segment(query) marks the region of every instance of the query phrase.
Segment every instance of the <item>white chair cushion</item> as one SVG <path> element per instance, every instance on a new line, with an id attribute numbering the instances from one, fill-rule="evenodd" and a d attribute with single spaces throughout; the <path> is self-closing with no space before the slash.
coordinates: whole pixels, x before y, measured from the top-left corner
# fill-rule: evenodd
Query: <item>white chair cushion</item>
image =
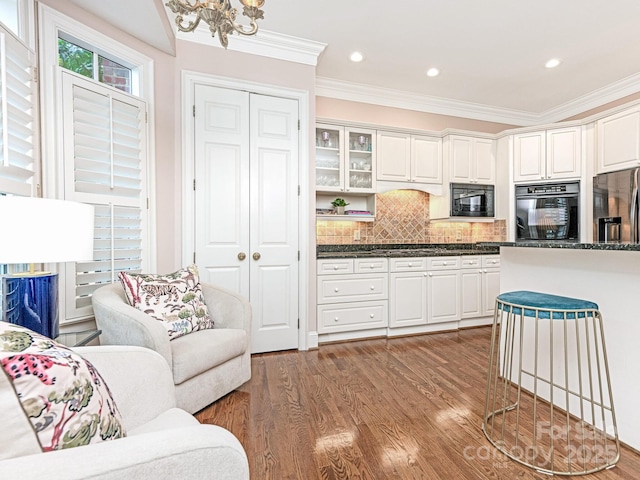
<path id="1" fill-rule="evenodd" d="M 198 420 L 192 415 L 181 409 L 175 408 L 167 410 L 154 419 L 139 427 L 127 432 L 128 436 L 132 436 L 137 435 L 158 432 L 170 429 L 187 427 L 197 425 L 199 425 Z"/>
<path id="2" fill-rule="evenodd" d="M 222 364 L 227 361 L 243 354 L 248 346 L 247 332 L 239 329 L 215 329 L 203 330 L 189 334 L 171 341 L 171 346 L 173 363 L 172 367 L 174 382 L 177 385 L 199 374 Z"/>

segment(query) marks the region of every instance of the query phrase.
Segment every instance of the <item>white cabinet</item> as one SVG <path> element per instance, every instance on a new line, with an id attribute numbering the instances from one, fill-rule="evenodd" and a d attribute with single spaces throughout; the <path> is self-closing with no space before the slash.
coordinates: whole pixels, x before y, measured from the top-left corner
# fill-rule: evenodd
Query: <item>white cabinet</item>
<path id="1" fill-rule="evenodd" d="M 482 257 L 482 287 L 483 307 L 482 316 L 493 316 L 495 311 L 496 298 L 500 293 L 500 255 L 487 255 Z"/>
<path id="2" fill-rule="evenodd" d="M 427 286 L 427 323 L 430 324 L 456 321 L 460 320 L 460 304 L 461 292 L 460 269 L 460 257 L 434 257 L 428 259 Z"/>
<path id="3" fill-rule="evenodd" d="M 482 292 L 482 265 L 480 256 L 462 257 L 461 272 L 461 318 L 474 318 L 482 316 L 483 309 L 482 304 L 483 299 Z"/>
<path id="4" fill-rule="evenodd" d="M 596 123 L 597 147 L 597 173 L 605 173 L 633 167 L 640 165 L 640 107 L 637 106 L 600 119 Z"/>
<path id="5" fill-rule="evenodd" d="M 427 258 L 403 258 L 391 259 L 390 268 L 390 306 L 389 327 L 394 328 L 416 326 L 455 321 L 460 320 L 460 257 L 429 257 Z"/>
<path id="6" fill-rule="evenodd" d="M 580 178 L 582 158 L 581 151 L 581 127 L 577 126 L 517 134 L 513 135 L 514 155 L 514 181 L 534 181 L 556 179 Z"/>
<path id="7" fill-rule="evenodd" d="M 384 181 L 414 183 L 421 183 L 442 184 L 442 138 L 393 132 L 377 131 L 377 180 Z"/>
<path id="8" fill-rule="evenodd" d="M 461 271 L 461 318 L 465 319 L 482 317 L 493 316 L 495 307 L 495 301 L 500 289 L 500 259 L 499 255 L 485 255 L 477 256 L 463 257 Z"/>
<path id="9" fill-rule="evenodd" d="M 389 306 L 390 310 L 389 319 L 389 327 L 393 328 L 423 325 L 427 325 L 427 258 L 391 258 L 390 263 L 390 285 Z"/>
<path id="10" fill-rule="evenodd" d="M 458 135 L 449 135 L 446 139 L 448 142 L 448 156 L 450 172 L 450 181 L 456 183 L 468 183 L 491 184 L 495 184 L 495 142 L 491 139 L 473 137 Z"/>
<path id="11" fill-rule="evenodd" d="M 386 328 L 388 324 L 388 262 L 386 258 L 377 258 L 373 259 L 329 259 L 317 261 L 317 308 L 318 334 L 330 334 L 351 332 L 379 328 Z"/>
<path id="12" fill-rule="evenodd" d="M 356 129 L 341 126 L 324 124 L 316 124 L 316 164 L 315 168 L 316 186 L 316 191 L 320 192 L 353 193 L 375 193 L 376 149 L 376 138 L 374 130 Z"/>

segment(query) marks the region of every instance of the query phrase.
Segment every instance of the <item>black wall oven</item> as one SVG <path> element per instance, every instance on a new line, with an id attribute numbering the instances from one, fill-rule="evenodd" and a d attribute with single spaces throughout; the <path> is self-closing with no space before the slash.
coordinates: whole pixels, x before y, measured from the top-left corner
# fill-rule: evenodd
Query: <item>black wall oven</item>
<path id="1" fill-rule="evenodd" d="M 494 217 L 494 185 L 488 185 L 466 184 L 450 183 L 451 202 L 450 217 Z"/>
<path id="2" fill-rule="evenodd" d="M 516 241 L 579 241 L 579 182 L 527 185 L 516 185 L 515 189 L 516 205 Z"/>

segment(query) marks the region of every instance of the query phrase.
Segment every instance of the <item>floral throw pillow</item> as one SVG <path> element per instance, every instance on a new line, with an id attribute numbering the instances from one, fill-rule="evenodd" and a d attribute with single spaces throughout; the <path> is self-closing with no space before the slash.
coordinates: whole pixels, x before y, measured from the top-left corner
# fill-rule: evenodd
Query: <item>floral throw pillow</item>
<path id="1" fill-rule="evenodd" d="M 172 273 L 164 275 L 140 274 L 132 274 L 125 272 L 120 272 L 119 277 L 124 288 L 128 302 L 134 307 L 163 322 L 168 332 L 170 340 L 180 337 L 194 331 L 213 328 L 214 322 L 209 314 L 201 289 L 197 267 L 193 265 Z"/>
<path id="2" fill-rule="evenodd" d="M 46 452 L 107 441 L 124 437 L 125 431 L 120 413 L 105 382 L 91 363 L 70 349 L 50 339 L 23 327 L 5 322 L 0 322 L 0 364 L 4 375 L 11 381 L 20 403 L 38 438 L 42 451 Z"/>

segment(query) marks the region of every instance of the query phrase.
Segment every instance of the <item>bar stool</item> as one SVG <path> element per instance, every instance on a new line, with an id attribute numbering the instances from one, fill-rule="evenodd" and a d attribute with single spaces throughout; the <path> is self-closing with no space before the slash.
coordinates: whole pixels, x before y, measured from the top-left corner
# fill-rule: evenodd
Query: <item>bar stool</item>
<path id="1" fill-rule="evenodd" d="M 602 317 L 597 304 L 589 301 L 529 291 L 514 291 L 497 296 L 491 338 L 489 367 L 482 429 L 488 440 L 501 452 L 511 459 L 545 474 L 570 475 L 584 475 L 612 467 L 619 461 L 620 450 L 605 343 Z"/>

